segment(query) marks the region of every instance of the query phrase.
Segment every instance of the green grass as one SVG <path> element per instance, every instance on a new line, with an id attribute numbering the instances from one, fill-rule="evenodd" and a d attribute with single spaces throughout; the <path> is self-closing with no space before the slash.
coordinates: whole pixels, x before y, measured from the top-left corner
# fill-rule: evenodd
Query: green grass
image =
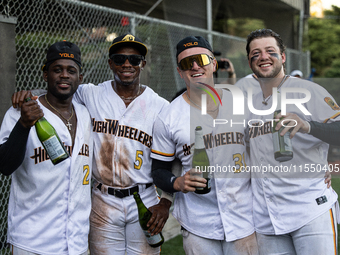
<path id="1" fill-rule="evenodd" d="M 185 253 L 183 249 L 183 241 L 182 236 L 181 234 L 177 236 L 164 243 L 161 247 L 161 255 L 185 255 Z"/>

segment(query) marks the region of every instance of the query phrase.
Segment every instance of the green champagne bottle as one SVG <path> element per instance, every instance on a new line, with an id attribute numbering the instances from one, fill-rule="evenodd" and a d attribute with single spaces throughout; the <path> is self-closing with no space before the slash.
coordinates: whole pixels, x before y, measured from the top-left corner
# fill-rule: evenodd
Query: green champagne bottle
<path id="1" fill-rule="evenodd" d="M 194 152 L 192 160 L 192 167 L 197 170 L 197 175 L 206 179 L 207 180 L 206 187 L 202 188 L 201 187 L 197 188 L 196 187 L 195 193 L 200 194 L 206 194 L 210 192 L 211 188 L 211 180 L 209 170 L 210 163 L 209 160 L 204 144 L 203 135 L 203 131 L 201 126 L 197 126 L 195 129 L 195 145 Z"/>
<path id="2" fill-rule="evenodd" d="M 290 133 L 289 131 L 283 136 L 280 135 L 280 132 L 284 129 L 283 125 L 278 131 L 275 128 L 278 122 L 274 122 L 272 130 L 273 143 L 274 153 L 274 157 L 276 161 L 283 162 L 291 160 L 293 158 L 293 154 L 292 143 L 290 137 Z M 281 95 L 278 90 L 277 95 L 277 108 L 275 112 L 274 113 L 274 118 L 272 119 L 276 119 L 276 117 L 281 111 Z"/>
<path id="3" fill-rule="evenodd" d="M 55 165 L 61 162 L 69 157 L 69 155 L 67 151 L 54 128 L 44 117 L 41 117 L 35 124 L 36 131 L 39 139 L 53 164 Z M 31 99 L 26 97 L 26 101 L 30 101 Z"/>
<path id="4" fill-rule="evenodd" d="M 152 214 L 146 207 L 142 201 L 139 194 L 136 192 L 134 192 L 133 195 L 137 205 L 138 210 L 139 222 L 142 229 L 146 237 L 148 244 L 152 247 L 157 247 L 163 244 L 164 242 L 164 238 L 161 232 L 159 234 L 151 236 L 151 235 L 148 231 L 148 229 L 147 224 L 150 219 L 152 215 Z"/>

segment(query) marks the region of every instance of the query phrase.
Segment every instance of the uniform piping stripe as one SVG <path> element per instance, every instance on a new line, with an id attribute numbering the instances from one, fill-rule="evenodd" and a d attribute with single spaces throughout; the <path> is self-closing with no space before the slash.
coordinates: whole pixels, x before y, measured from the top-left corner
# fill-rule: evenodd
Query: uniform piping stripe
<path id="1" fill-rule="evenodd" d="M 333 254 L 337 255 L 337 248 L 336 237 L 336 233 L 334 221 L 333 213 L 332 209 L 328 210 L 330 211 L 330 214 L 332 226 L 333 235 L 334 247 L 334 251 L 335 253 Z"/>
<path id="2" fill-rule="evenodd" d="M 328 121 L 328 120 L 337 118 L 340 114 L 340 112 L 337 113 L 329 118 L 323 121 L 325 122 L 322 123 L 327 123 Z"/>
<path id="3" fill-rule="evenodd" d="M 159 151 L 153 150 L 151 150 L 151 152 L 162 156 L 171 157 L 175 155 L 175 153 L 170 154 L 168 153 L 164 153 Z"/>

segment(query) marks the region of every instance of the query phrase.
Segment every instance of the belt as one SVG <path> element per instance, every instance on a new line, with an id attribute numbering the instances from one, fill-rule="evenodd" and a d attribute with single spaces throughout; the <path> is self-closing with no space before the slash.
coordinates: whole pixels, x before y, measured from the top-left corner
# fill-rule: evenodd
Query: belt
<path id="1" fill-rule="evenodd" d="M 123 198 L 131 195 L 135 192 L 139 192 L 139 186 L 134 186 L 134 187 L 127 189 L 116 189 L 109 187 L 108 188 L 108 194 L 112 195 L 119 198 Z M 145 189 L 146 189 L 152 186 L 154 184 L 152 183 L 147 183 L 145 187 Z M 102 183 L 98 183 L 100 184 L 96 187 L 101 191 L 102 185 Z"/>

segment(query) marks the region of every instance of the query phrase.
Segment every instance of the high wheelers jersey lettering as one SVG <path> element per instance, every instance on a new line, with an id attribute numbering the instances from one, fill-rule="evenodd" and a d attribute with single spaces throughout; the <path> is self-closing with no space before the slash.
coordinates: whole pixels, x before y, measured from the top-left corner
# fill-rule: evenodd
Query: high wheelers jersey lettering
<path id="1" fill-rule="evenodd" d="M 270 120 L 269 122 L 265 122 L 262 126 L 258 121 L 258 123 L 254 123 L 253 122 L 252 127 L 249 128 L 249 138 L 254 138 L 258 136 L 267 134 L 272 133 L 272 123 Z"/>
<path id="2" fill-rule="evenodd" d="M 239 132 L 223 132 L 225 133 L 221 133 L 213 135 L 211 133 L 203 136 L 204 141 L 206 149 L 209 149 L 215 147 L 232 144 L 239 144 L 244 145 L 244 134 Z"/>
<path id="3" fill-rule="evenodd" d="M 36 164 L 49 160 L 49 157 L 44 148 L 41 146 L 42 147 L 34 148 L 34 155 L 30 157 L 30 158 L 35 160 L 35 164 Z M 89 157 L 89 145 L 87 144 L 83 144 L 81 149 L 78 154 L 84 156 Z M 72 156 L 72 146 L 68 146 L 64 144 L 64 145 L 70 156 Z"/>
<path id="4" fill-rule="evenodd" d="M 137 141 L 150 148 L 152 144 L 152 136 L 141 130 L 129 126 L 123 125 L 119 125 L 119 124 L 118 120 L 106 119 L 104 120 L 106 121 L 96 121 L 95 118 L 92 118 L 93 132 L 110 134 L 114 135 L 118 137 L 122 137 Z"/>
<path id="5" fill-rule="evenodd" d="M 212 133 L 204 135 L 203 137 L 206 150 L 207 149 L 211 149 L 211 148 L 225 145 L 234 144 L 239 144 L 244 145 L 244 134 L 239 132 L 223 132 L 225 133 L 221 133 L 213 135 L 212 134 Z M 183 146 L 183 150 L 184 156 L 187 156 L 191 154 L 191 148 L 194 144 L 189 145 L 185 144 Z"/>

